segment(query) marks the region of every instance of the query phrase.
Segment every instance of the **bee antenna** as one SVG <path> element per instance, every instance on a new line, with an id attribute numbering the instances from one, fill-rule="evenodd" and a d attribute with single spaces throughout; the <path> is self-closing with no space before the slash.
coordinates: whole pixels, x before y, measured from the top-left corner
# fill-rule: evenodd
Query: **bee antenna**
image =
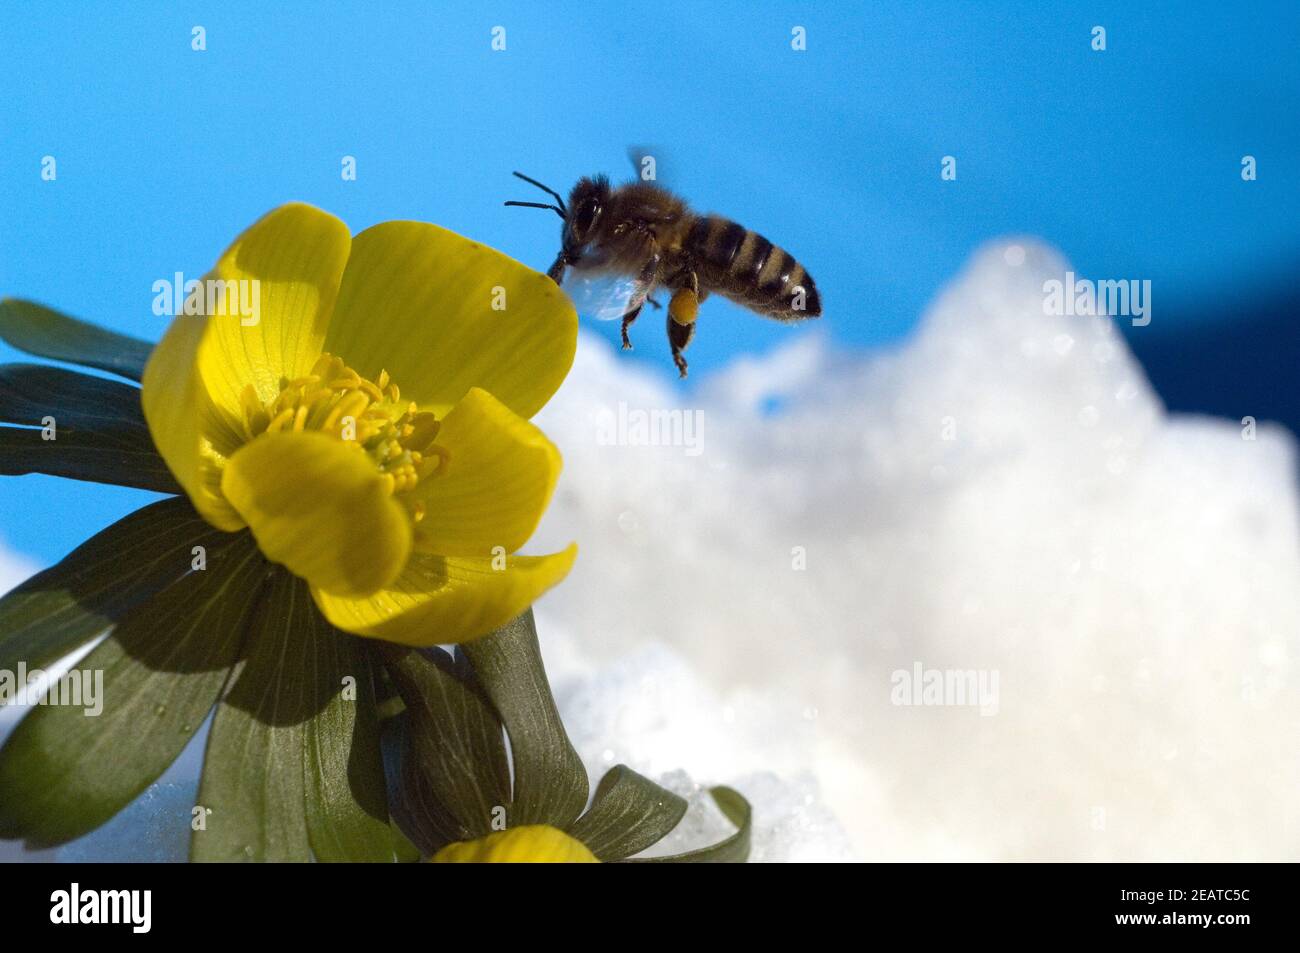
<path id="1" fill-rule="evenodd" d="M 554 190 L 536 180 L 517 171 L 513 171 L 513 175 L 533 185 L 546 192 L 556 199 L 562 215 L 567 216 L 567 208 L 561 195 Z"/>
<path id="2" fill-rule="evenodd" d="M 538 203 L 518 201 L 507 201 L 503 203 L 505 206 L 524 207 L 546 209 L 554 210 L 563 220 L 567 221 L 567 215 L 558 207 L 554 205 Z"/>

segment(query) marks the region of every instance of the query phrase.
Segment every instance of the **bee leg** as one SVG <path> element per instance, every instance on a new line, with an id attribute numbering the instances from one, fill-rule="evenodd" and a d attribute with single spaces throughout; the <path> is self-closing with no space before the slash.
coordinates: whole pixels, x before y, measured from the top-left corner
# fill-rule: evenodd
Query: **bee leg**
<path id="1" fill-rule="evenodd" d="M 660 253 L 652 238 L 650 242 L 651 253 L 638 276 L 638 281 L 647 288 L 652 285 L 658 272 L 660 260 Z M 640 299 L 637 304 L 623 315 L 621 331 L 622 337 L 622 346 L 624 350 L 633 349 L 627 330 L 640 314 L 646 300 L 652 300 L 647 296 Z M 656 308 L 660 307 L 659 303 L 651 301 Z"/>
<path id="2" fill-rule="evenodd" d="M 692 270 L 682 276 L 682 280 L 675 290 L 669 303 L 667 328 L 674 361 L 682 378 L 687 377 L 687 363 L 682 353 L 693 339 L 700 297 L 697 273 Z"/>
<path id="3" fill-rule="evenodd" d="M 628 350 L 632 349 L 632 345 L 628 333 L 629 327 L 634 323 L 642 309 L 644 302 L 643 302 L 622 316 L 622 324 L 621 328 L 622 342 L 623 349 Z"/>
<path id="4" fill-rule="evenodd" d="M 697 292 L 688 287 L 680 287 L 674 293 L 669 304 L 669 315 L 670 321 L 682 326 L 692 325 L 695 321 L 698 313 L 699 297 Z"/>
<path id="5" fill-rule="evenodd" d="M 687 363 L 682 353 L 690 343 L 695 333 L 695 323 L 682 324 L 675 320 L 670 309 L 670 314 L 667 321 L 667 331 L 674 362 L 679 371 L 680 377 L 684 379 L 687 375 Z"/>
<path id="6" fill-rule="evenodd" d="M 662 308 L 662 304 L 657 300 L 653 297 L 649 296 L 644 300 L 651 305 L 654 309 L 659 310 Z"/>
<path id="7" fill-rule="evenodd" d="M 557 285 L 561 285 L 567 268 L 571 263 L 567 255 L 562 251 L 557 257 L 547 274 Z"/>

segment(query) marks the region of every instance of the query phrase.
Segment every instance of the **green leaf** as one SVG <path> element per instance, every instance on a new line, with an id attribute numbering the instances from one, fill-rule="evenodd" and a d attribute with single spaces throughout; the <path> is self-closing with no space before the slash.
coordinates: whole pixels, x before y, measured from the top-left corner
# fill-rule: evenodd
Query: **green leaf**
<path id="1" fill-rule="evenodd" d="M 179 495 L 182 491 L 156 449 L 142 413 L 139 387 L 56 367 L 26 364 L 0 365 L 0 422 L 17 426 L 0 427 L 0 474 L 44 473 L 69 478 L 135 487 Z"/>
<path id="2" fill-rule="evenodd" d="M 460 824 L 445 806 L 438 801 L 418 773 L 407 774 L 410 760 L 409 719 L 406 711 L 381 721 L 381 747 L 383 752 L 390 814 L 397 830 L 418 855 L 432 853 L 441 845 L 452 842 L 463 836 Z"/>
<path id="3" fill-rule="evenodd" d="M 244 621 L 266 567 L 249 534 L 222 534 L 220 540 L 197 534 L 189 542 L 203 539 L 208 547 L 206 570 L 184 574 L 126 613 L 107 639 L 74 667 L 79 672 L 103 677 L 94 700 L 66 687 L 59 694 L 77 704 L 41 705 L 22 720 L 0 752 L 0 837 L 25 837 L 31 845 L 60 844 L 96 828 L 133 800 L 171 764 L 194 734 L 214 705 L 238 652 Z M 171 549 L 172 558 L 189 567 L 190 552 Z"/>
<path id="4" fill-rule="evenodd" d="M 617 765 L 605 774 L 598 785 L 591 807 L 569 830 L 570 834 L 580 840 L 603 862 L 620 860 L 647 848 L 660 840 L 678 824 L 687 809 L 687 801 L 623 765 Z"/>
<path id="5" fill-rule="evenodd" d="M 724 815 L 737 827 L 737 831 L 726 839 L 712 846 L 668 856 L 627 859 L 623 863 L 744 863 L 748 858 L 751 846 L 752 810 L 747 800 L 735 790 L 724 786 L 716 786 L 709 790 L 715 802 Z"/>
<path id="6" fill-rule="evenodd" d="M 337 631 L 317 611 L 306 676 L 312 677 L 314 697 L 328 699 L 323 709 L 305 725 L 306 810 L 309 839 L 315 857 L 320 861 L 391 862 L 394 855 L 394 842 L 390 828 L 373 687 L 370 653 L 358 638 Z M 351 692 L 342 691 L 347 678 Z"/>
<path id="7" fill-rule="evenodd" d="M 309 861 L 311 856 L 305 811 L 306 788 L 304 767 L 305 721 L 311 717 L 311 687 L 302 676 L 314 623 L 311 596 L 299 579 L 278 568 L 266 583 L 262 599 L 248 625 L 244 656 L 231 676 L 231 688 L 218 705 L 206 747 L 197 805 L 203 811 L 205 826 L 191 833 L 190 858 L 195 861 Z"/>
<path id="8" fill-rule="evenodd" d="M 431 854 L 449 842 L 486 836 L 503 809 L 509 819 L 510 771 L 500 720 L 473 684 L 461 679 L 450 656 L 438 649 L 424 652 L 381 644 L 386 666 L 405 703 L 400 778 L 403 820 L 408 826 L 407 834 L 424 853 Z"/>
<path id="9" fill-rule="evenodd" d="M 212 527 L 198 515 L 186 498 L 173 498 L 145 506 L 92 537 L 53 567 L 37 574 L 0 599 L 0 670 L 14 671 L 21 662 L 30 669 L 44 667 L 111 629 L 137 607 L 190 572 L 196 546 L 204 546 L 209 551 L 237 538 Z"/>
<path id="10" fill-rule="evenodd" d="M 470 661 L 478 681 L 503 721 L 510 739 L 515 781 L 508 825 L 547 824 L 566 830 L 585 808 L 590 787 L 586 770 L 569 740 L 559 716 L 543 666 L 531 608 L 518 618 L 487 636 L 459 646 Z"/>
<path id="11" fill-rule="evenodd" d="M 394 822 L 390 820 L 390 832 L 393 842 L 396 861 L 400 863 L 412 863 L 421 861 L 423 857 L 421 852 L 410 840 Z"/>
<path id="12" fill-rule="evenodd" d="M 309 861 L 318 846 L 324 860 L 355 856 L 391 860 L 393 840 L 385 825 L 373 824 L 383 799 L 378 748 L 367 739 L 343 752 L 337 712 L 329 710 L 344 685 L 332 675 L 349 665 L 321 664 L 338 650 L 319 643 L 354 640 L 324 622 L 305 583 L 277 566 L 270 575 L 247 629 L 243 657 L 231 675 L 229 692 L 219 701 L 207 745 L 197 804 L 205 810 L 206 828 L 191 833 L 190 859 L 198 861 Z M 341 762 L 348 764 L 347 791 L 339 791 L 340 778 L 320 779 L 319 771 L 336 771 Z M 310 724 L 324 713 L 327 721 L 318 727 Z"/>
<path id="13" fill-rule="evenodd" d="M 153 345 L 135 338 L 115 333 L 26 300 L 7 298 L 0 301 L 0 337 L 16 349 L 50 359 L 99 369 L 138 381 L 142 379 L 143 371 Z"/>

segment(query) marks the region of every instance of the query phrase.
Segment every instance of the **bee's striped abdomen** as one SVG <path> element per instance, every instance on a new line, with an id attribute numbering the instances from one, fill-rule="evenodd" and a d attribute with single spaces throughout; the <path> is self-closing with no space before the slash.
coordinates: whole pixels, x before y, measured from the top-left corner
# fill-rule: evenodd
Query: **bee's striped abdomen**
<path id="1" fill-rule="evenodd" d="M 757 233 L 720 216 L 702 216 L 693 223 L 684 244 L 684 250 L 694 260 L 703 287 L 723 294 L 745 307 L 776 318 L 794 320 L 821 315 L 820 299 L 812 279 L 792 256 Z"/>

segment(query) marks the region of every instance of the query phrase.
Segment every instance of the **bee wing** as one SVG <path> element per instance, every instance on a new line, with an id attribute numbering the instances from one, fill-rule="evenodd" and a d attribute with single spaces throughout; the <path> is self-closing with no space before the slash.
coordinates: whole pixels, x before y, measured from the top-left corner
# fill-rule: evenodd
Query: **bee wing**
<path id="1" fill-rule="evenodd" d="M 569 270 L 562 286 L 573 302 L 579 314 L 600 320 L 614 320 L 643 303 L 650 290 L 649 283 L 640 281 L 637 277 L 618 274 L 584 272 L 580 267 Z"/>

